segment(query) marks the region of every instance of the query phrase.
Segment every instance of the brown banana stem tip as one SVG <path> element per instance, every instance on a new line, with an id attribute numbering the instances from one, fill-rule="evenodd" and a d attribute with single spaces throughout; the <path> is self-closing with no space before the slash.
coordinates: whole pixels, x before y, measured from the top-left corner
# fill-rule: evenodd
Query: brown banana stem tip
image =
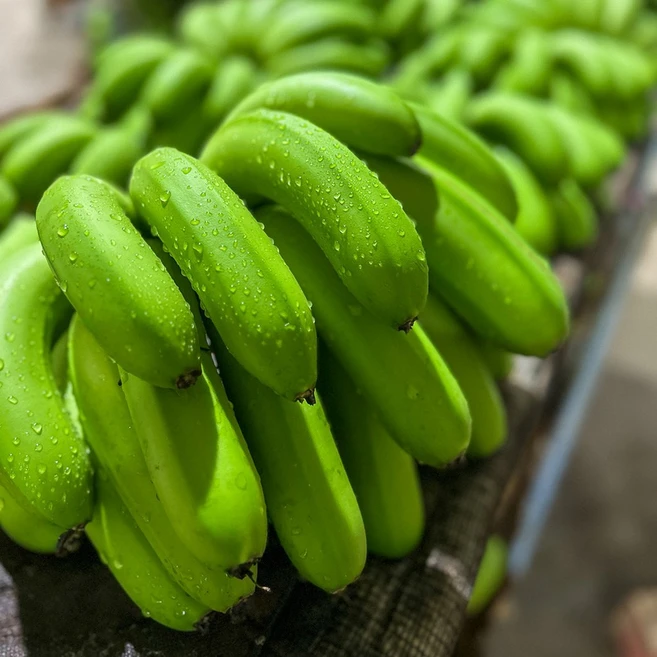
<path id="1" fill-rule="evenodd" d="M 231 577 L 234 577 L 241 580 L 247 577 L 257 588 L 266 592 L 270 592 L 270 588 L 265 586 L 259 585 L 256 581 L 253 572 L 253 568 L 257 562 L 257 560 L 253 560 L 231 568 L 227 570 L 227 574 Z"/>
<path id="2" fill-rule="evenodd" d="M 62 533 L 59 538 L 56 547 L 55 556 L 60 557 L 65 557 L 78 551 L 81 543 L 81 539 L 84 532 L 85 523 L 83 523 Z"/>
<path id="3" fill-rule="evenodd" d="M 296 396 L 296 401 L 305 402 L 312 406 L 316 403 L 315 395 L 313 387 L 300 394 Z"/>
<path id="4" fill-rule="evenodd" d="M 403 331 L 408 334 L 417 320 L 417 316 L 408 320 L 402 324 L 398 327 L 398 330 Z"/>
<path id="5" fill-rule="evenodd" d="M 176 389 L 186 389 L 194 385 L 196 381 L 201 375 L 201 370 L 196 369 L 182 375 L 177 378 L 176 383 Z"/>

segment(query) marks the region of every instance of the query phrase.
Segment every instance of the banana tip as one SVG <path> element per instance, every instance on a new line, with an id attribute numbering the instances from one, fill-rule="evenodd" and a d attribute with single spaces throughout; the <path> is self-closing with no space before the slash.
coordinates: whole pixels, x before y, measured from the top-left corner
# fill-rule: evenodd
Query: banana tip
<path id="1" fill-rule="evenodd" d="M 188 372 L 178 377 L 176 381 L 176 389 L 186 389 L 194 385 L 196 381 L 201 374 L 201 369 L 196 369 Z"/>
<path id="2" fill-rule="evenodd" d="M 408 334 L 417 320 L 417 317 L 413 317 L 400 325 L 397 330 L 403 331 Z"/>
<path id="3" fill-rule="evenodd" d="M 314 390 L 311 388 L 296 396 L 296 401 L 303 402 L 304 401 L 310 405 L 315 405 L 316 401 Z"/>

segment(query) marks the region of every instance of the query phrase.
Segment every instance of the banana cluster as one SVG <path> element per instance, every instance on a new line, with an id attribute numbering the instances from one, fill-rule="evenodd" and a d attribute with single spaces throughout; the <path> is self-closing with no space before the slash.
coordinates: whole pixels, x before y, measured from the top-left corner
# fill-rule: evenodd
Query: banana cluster
<path id="1" fill-rule="evenodd" d="M 500 449 L 507 435 L 506 412 L 496 380 L 508 375 L 511 353 L 545 357 L 567 338 L 570 318 L 563 292 L 544 255 L 588 246 L 597 236 L 597 189 L 624 158 L 628 134 L 603 117 L 605 97 L 619 94 L 577 56 L 573 29 L 607 53 L 607 73 L 629 52 L 643 60 L 650 38 L 630 47 L 638 16 L 612 30 L 609 16 L 590 27 L 571 17 L 541 22 L 543 2 L 507 0 L 462 7 L 460 2 L 365 2 L 266 0 L 192 5 L 180 20 L 178 41 L 136 34 L 110 45 L 97 57 L 95 78 L 77 115 L 48 111 L 11 120 L 0 129 L 0 268 L 0 525 L 15 541 L 36 552 L 66 552 L 83 529 L 126 592 L 146 615 L 175 630 L 191 630 L 210 611 L 224 612 L 253 592 L 270 522 L 299 575 L 328 592 L 341 590 L 360 575 L 368 552 L 387 558 L 401 558 L 421 541 L 425 519 L 416 463 L 441 468 L 463 457 L 484 458 Z M 645 67 L 630 76 L 604 74 L 623 87 L 623 102 L 644 101 L 654 75 Z M 591 111 L 575 110 L 550 95 L 565 79 L 597 97 Z M 385 49 L 385 63 L 366 71 L 357 68 L 367 48 Z M 347 72 L 352 67 L 385 83 Z M 17 206 L 36 214 L 14 216 Z"/>

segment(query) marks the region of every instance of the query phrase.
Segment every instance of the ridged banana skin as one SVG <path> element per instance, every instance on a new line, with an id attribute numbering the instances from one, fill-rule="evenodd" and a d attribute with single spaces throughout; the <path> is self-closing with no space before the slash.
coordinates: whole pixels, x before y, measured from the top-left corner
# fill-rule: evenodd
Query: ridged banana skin
<path id="1" fill-rule="evenodd" d="M 468 603 L 467 611 L 470 616 L 476 615 L 485 609 L 503 584 L 506 574 L 508 554 L 508 547 L 504 540 L 498 535 L 492 535 L 488 541 L 475 580 L 471 596 Z"/>
<path id="2" fill-rule="evenodd" d="M 190 597 L 172 578 L 139 528 L 105 472 L 101 470 L 96 476 L 96 503 L 92 520 L 85 526 L 85 531 L 103 562 L 110 570 L 124 591 L 139 608 L 143 615 L 169 628 L 180 631 L 194 631 L 197 623 L 211 611 L 208 607 Z"/>
<path id="3" fill-rule="evenodd" d="M 18 203 L 18 196 L 13 186 L 4 178 L 0 175 L 0 229 L 10 220 Z"/>
<path id="4" fill-rule="evenodd" d="M 497 345 L 487 340 L 479 340 L 477 343 L 482 358 L 494 378 L 499 381 L 506 379 L 513 369 L 513 354 L 501 348 Z"/>
<path id="5" fill-rule="evenodd" d="M 390 54 L 388 46 L 384 41 L 373 40 L 363 43 L 353 43 L 337 38 L 328 38 L 319 41 L 301 45 L 278 54 L 267 61 L 266 69 L 271 76 L 278 77 L 306 71 L 322 70 L 350 72 L 372 78 L 380 77 L 390 60 Z"/>
<path id="6" fill-rule="evenodd" d="M 130 193 L 140 213 L 163 242 L 195 289 L 205 310 L 218 328 L 229 350 L 248 371 L 279 394 L 291 400 L 310 398 L 316 382 L 316 334 L 309 306 L 298 283 L 268 238 L 234 192 L 215 174 L 197 160 L 172 149 L 157 149 L 141 159 L 135 167 L 130 184 Z"/>
<path id="7" fill-rule="evenodd" d="M 365 307 L 390 326 L 405 327 L 419 314 L 427 298 L 427 267 L 421 241 L 411 221 L 375 176 L 356 155 L 327 132 L 296 116 L 265 110 L 258 110 L 225 124 L 211 138 L 202 155 L 201 160 L 219 174 L 239 195 L 260 194 L 281 205 L 309 231 L 349 290 Z"/>
<path id="8" fill-rule="evenodd" d="M 446 168 L 480 194 L 502 214 L 511 221 L 515 220 L 518 210 L 518 206 L 513 187 L 507 175 L 489 147 L 475 134 L 462 125 L 424 107 L 415 103 L 408 103 L 420 123 L 423 137 L 419 155 L 442 167 Z"/>
<path id="9" fill-rule="evenodd" d="M 0 265 L 0 328 L 5 338 L 0 347 L 0 383 L 2 387 L 0 398 L 0 483 L 21 506 L 38 514 L 51 523 L 63 528 L 72 528 L 87 521 L 91 515 L 91 467 L 82 437 L 78 435 L 67 414 L 53 375 L 50 353 L 53 338 L 70 316 L 70 307 L 58 288 L 39 244 L 35 243 L 22 248 Z"/>
<path id="10" fill-rule="evenodd" d="M 453 376 L 422 330 L 417 328 L 406 335 L 384 325 L 373 316 L 348 292 L 308 234 L 283 211 L 275 208 L 264 208 L 255 215 L 265 224 L 265 229 L 275 242 L 312 303 L 319 334 L 380 414 L 382 421 L 395 441 L 406 451 L 423 463 L 439 467 L 456 459 L 467 447 L 470 436 L 470 417 L 466 402 Z"/>
<path id="11" fill-rule="evenodd" d="M 472 420 L 472 433 L 467 452 L 468 456 L 479 458 L 487 457 L 497 451 L 505 442 L 508 430 L 505 406 L 499 390 L 491 373 L 483 359 L 475 341 L 453 313 L 437 295 L 430 295 L 420 320 L 420 324 L 447 364 L 462 390 L 468 403 Z"/>
<path id="12" fill-rule="evenodd" d="M 217 126 L 225 119 L 232 109 L 251 93 L 258 83 L 260 75 L 256 65 L 246 56 L 233 56 L 223 60 L 217 68 L 210 86 L 203 102 L 203 113 L 211 125 Z"/>
<path id="13" fill-rule="evenodd" d="M 157 257 L 134 227 L 109 187 L 90 176 L 67 176 L 59 179 L 47 190 L 37 208 L 36 218 L 39 235 L 45 253 L 61 288 L 87 325 L 114 360 L 134 374 L 163 387 L 184 387 L 193 383 L 200 367 L 200 350 L 192 315 L 187 303 Z"/>
<path id="14" fill-rule="evenodd" d="M 231 406 L 209 351 L 202 352 L 202 375 L 193 387 L 184 391 L 174 391 L 155 387 L 120 370 L 122 386 L 153 483 L 169 517 L 176 519 L 175 530 L 191 552 L 202 562 L 230 569 L 248 566 L 260 558 L 266 546 L 267 536 L 267 521 L 263 494 L 259 478 Z M 191 287 L 172 258 L 163 251 L 163 246 L 152 246 L 192 308 L 200 340 L 206 343 L 205 331 L 198 302 Z"/>
<path id="15" fill-rule="evenodd" d="M 60 537 L 68 531 L 49 522 L 41 515 L 27 510 L 13 499 L 12 495 L 0 485 L 0 526 L 6 535 L 13 541 L 25 549 L 40 554 L 55 554 L 58 548 Z"/>
<path id="16" fill-rule="evenodd" d="M 505 92 L 489 92 L 474 98 L 466 109 L 465 118 L 468 125 L 490 142 L 506 146 L 519 155 L 526 162 L 541 181 L 549 184 L 558 182 L 568 171 L 568 153 L 558 131 L 545 113 L 549 105 L 543 101 Z"/>
<path id="17" fill-rule="evenodd" d="M 366 560 L 366 537 L 360 510 L 341 461 L 326 419 L 321 401 L 312 407 L 296 405 L 275 395 L 246 372 L 230 355 L 214 330 L 210 327 L 212 346 L 218 362 L 219 370 L 261 477 L 268 511 L 278 537 L 293 565 L 306 580 L 327 591 L 334 592 L 345 587 L 360 575 Z"/>
<path id="18" fill-rule="evenodd" d="M 6 155 L 0 168 L 0 172 L 14 187 L 22 199 L 36 202 L 55 179 L 66 171 L 79 151 L 97 134 L 97 128 L 92 124 L 77 117 L 64 115 L 50 122 L 17 143 Z"/>
<path id="19" fill-rule="evenodd" d="M 192 99 L 199 102 L 209 87 L 214 71 L 213 63 L 208 57 L 193 49 L 180 48 L 174 51 L 161 62 L 150 75 L 142 90 L 140 100 L 151 112 L 156 122 L 164 122 L 176 119 Z"/>
<path id="20" fill-rule="evenodd" d="M 362 514 L 367 540 L 367 548 L 370 553 L 386 558 L 397 559 L 405 556 L 417 547 L 424 533 L 425 522 L 424 505 L 417 467 L 412 457 L 400 448 L 388 433 L 371 404 L 362 394 L 341 365 L 328 349 L 320 347 L 320 384 L 325 407 L 332 431 Z"/>
<path id="21" fill-rule="evenodd" d="M 418 221 L 418 228 L 422 235 L 430 268 L 430 285 L 479 336 L 492 340 L 509 351 L 528 355 L 545 356 L 560 345 L 568 333 L 569 319 L 567 304 L 559 283 L 546 262 L 527 244 L 510 223 L 448 172 L 421 161 L 434 178 L 442 200 L 433 224 Z"/>
<path id="22" fill-rule="evenodd" d="M 159 64 L 176 49 L 174 43 L 160 37 L 144 35 L 133 35 L 112 43 L 100 54 L 96 63 L 95 80 L 89 93 L 97 97 L 104 107 L 103 118 L 107 121 L 115 120 L 134 104 L 135 100 L 139 95 L 144 84 Z"/>
<path id="23" fill-rule="evenodd" d="M 413 112 L 393 90 L 355 75 L 333 72 L 309 72 L 290 76 L 263 84 L 241 102 L 227 117 L 227 122 L 261 108 L 290 113 L 307 120 L 326 131 L 348 146 L 363 151 L 394 156 L 413 155 L 419 148 L 422 136 L 419 124 Z"/>
<path id="24" fill-rule="evenodd" d="M 21 115 L 6 121 L 0 126 L 0 160 L 4 157 L 7 152 L 16 144 L 51 121 L 55 120 L 61 116 L 61 112 L 49 111 L 42 111 Z"/>
<path id="25" fill-rule="evenodd" d="M 598 233 L 598 222 L 595 209 L 585 194 L 573 179 L 566 179 L 550 193 L 550 200 L 555 218 L 557 223 L 560 247 L 566 250 L 577 250 L 587 247 L 596 240 Z"/>
<path id="26" fill-rule="evenodd" d="M 558 244 L 558 238 L 556 222 L 548 199 L 541 185 L 526 164 L 518 157 L 507 149 L 499 148 L 496 152 L 498 158 L 504 167 L 514 186 L 519 206 L 519 211 L 514 226 L 516 230 L 533 249 L 545 256 L 549 256 L 556 251 Z"/>
<path id="27" fill-rule="evenodd" d="M 173 580 L 192 597 L 213 610 L 225 611 L 253 592 L 254 584 L 247 579 L 241 580 L 230 577 L 222 568 L 212 568 L 198 561 L 180 540 L 158 497 L 149 476 L 148 470 L 119 381 L 119 371 L 76 315 L 71 323 L 69 350 L 69 370 L 86 440 L 102 468 L 106 470 L 114 487 L 139 527 Z"/>

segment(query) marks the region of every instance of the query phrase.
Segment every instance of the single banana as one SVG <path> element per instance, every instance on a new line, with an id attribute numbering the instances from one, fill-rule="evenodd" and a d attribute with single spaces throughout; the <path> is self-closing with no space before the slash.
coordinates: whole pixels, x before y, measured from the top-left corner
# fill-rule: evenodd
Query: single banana
<path id="1" fill-rule="evenodd" d="M 556 105 L 566 110 L 572 114 L 581 115 L 596 115 L 596 110 L 595 103 L 582 84 L 574 77 L 570 74 L 564 71 L 555 71 L 551 78 L 549 88 L 549 98 Z"/>
<path id="2" fill-rule="evenodd" d="M 504 31 L 489 25 L 475 25 L 468 25 L 468 29 L 464 30 L 459 49 L 458 65 L 471 73 L 478 86 L 488 86 L 499 68 L 501 63 L 508 55 L 509 44 L 513 42 Z"/>
<path id="3" fill-rule="evenodd" d="M 344 369 L 327 348 L 321 348 L 320 353 L 321 389 L 331 427 L 363 517 L 367 539 L 367 550 L 373 554 L 387 558 L 402 558 L 418 546 L 424 532 L 424 505 L 417 467 L 412 457 L 401 449 L 388 433 L 370 402 L 358 389 Z"/>
<path id="4" fill-rule="evenodd" d="M 195 558 L 180 539 L 167 515 L 152 483 L 120 384 L 119 370 L 76 315 L 71 323 L 69 349 L 69 368 L 73 390 L 86 440 L 100 465 L 107 473 L 121 499 L 173 580 L 190 596 L 213 610 L 225 611 L 254 591 L 254 584 L 248 579 L 240 580 L 230 576 L 221 568 L 209 567 Z"/>
<path id="5" fill-rule="evenodd" d="M 508 548 L 504 540 L 499 535 L 492 535 L 487 542 L 484 554 L 480 563 L 467 608 L 468 615 L 473 616 L 483 611 L 490 603 L 503 584 L 506 574 L 508 554 Z"/>
<path id="6" fill-rule="evenodd" d="M 155 489 L 169 517 L 176 520 L 174 527 L 183 543 L 202 562 L 241 572 L 260 558 L 266 546 L 267 524 L 263 495 L 259 479 L 209 351 L 202 351 L 202 375 L 193 387 L 184 391 L 176 391 L 158 388 L 120 370 L 123 390 Z M 189 283 L 184 277 L 171 257 L 152 241 L 152 246 L 192 308 L 199 333 L 199 341 L 206 342 L 200 308 Z"/>
<path id="7" fill-rule="evenodd" d="M 0 483 L 23 508 L 37 514 L 50 523 L 62 528 L 73 528 L 89 519 L 91 512 L 91 468 L 85 446 L 68 417 L 53 375 L 50 351 L 53 341 L 70 317 L 70 308 L 57 286 L 39 243 L 32 243 L 16 251 L 14 255 L 2 260 L 0 267 L 0 296 L 3 301 L 0 311 L 0 333 L 4 338 L 0 344 L 0 437 Z"/>
<path id="8" fill-rule="evenodd" d="M 425 0 L 388 0 L 379 14 L 377 26 L 378 30 L 382 37 L 389 41 L 398 42 L 403 41 L 409 34 L 417 37 L 417 32 L 422 19 L 423 13 L 425 6 Z"/>
<path id="9" fill-rule="evenodd" d="M 598 223 L 595 209 L 587 197 L 576 182 L 569 178 L 563 181 L 552 191 L 549 196 L 553 211 L 556 220 L 560 246 L 566 250 L 578 250 L 590 245 L 595 241 L 598 233 Z"/>
<path id="10" fill-rule="evenodd" d="M 440 116 L 452 121 L 457 122 L 461 120 L 465 109 L 473 93 L 473 80 L 469 71 L 459 68 L 455 68 L 446 73 L 444 77 L 436 84 L 431 87 L 426 102 L 431 111 Z"/>
<path id="11" fill-rule="evenodd" d="M 212 60 L 198 51 L 191 49 L 181 48 L 174 51 L 163 60 L 153 71 L 142 88 L 140 100 L 151 112 L 156 122 L 164 122 L 176 120 L 191 102 L 200 103 L 210 85 L 214 71 Z"/>
<path id="12" fill-rule="evenodd" d="M 600 10 L 599 21 L 600 29 L 604 32 L 615 35 L 626 35 L 633 26 L 637 24 L 637 20 L 644 3 L 640 0 L 600 0 L 602 5 Z"/>
<path id="13" fill-rule="evenodd" d="M 533 249 L 545 256 L 549 256 L 556 251 L 558 243 L 557 227 L 548 198 L 535 176 L 523 161 L 507 149 L 499 148 L 496 153 L 498 158 L 506 170 L 509 177 L 513 183 L 519 206 L 519 211 L 514 226 L 516 230 Z"/>
<path id="14" fill-rule="evenodd" d="M 498 450 L 507 438 L 507 423 L 505 406 L 494 379 L 482 357 L 476 341 L 437 295 L 430 295 L 421 318 L 420 323 L 427 335 L 441 355 L 461 388 L 468 403 L 472 420 L 472 432 L 467 454 L 476 458 L 486 457 Z"/>
<path id="15" fill-rule="evenodd" d="M 540 180 L 549 183 L 557 183 L 568 171 L 568 155 L 560 134 L 547 115 L 549 104 L 541 100 L 504 92 L 490 92 L 476 96 L 465 110 L 466 123 L 490 142 L 507 146 L 525 161 Z"/>
<path id="16" fill-rule="evenodd" d="M 77 117 L 63 115 L 55 120 L 50 121 L 15 144 L 5 157 L 0 168 L 1 173 L 15 188 L 21 199 L 36 202 L 55 179 L 66 171 L 79 151 L 97 134 L 97 129 L 93 124 Z"/>
<path id="17" fill-rule="evenodd" d="M 439 166 L 447 169 L 481 195 L 509 220 L 514 221 L 518 212 L 517 201 L 513 187 L 504 169 L 496 159 L 490 148 L 474 133 L 455 121 L 414 103 L 409 103 L 421 126 L 423 139 L 419 154 Z"/>
<path id="18" fill-rule="evenodd" d="M 211 137 L 202 155 L 202 161 L 219 174 L 240 195 L 259 194 L 267 197 L 286 208 L 311 234 L 351 292 L 364 306 L 389 325 L 407 329 L 423 307 L 427 292 L 427 268 L 421 241 L 410 220 L 383 186 L 359 158 L 327 132 L 296 116 L 265 110 L 257 110 L 225 124 Z"/>
<path id="19" fill-rule="evenodd" d="M 466 449 L 470 435 L 470 418 L 466 402 L 455 380 L 421 328 L 406 335 L 392 330 L 370 314 L 344 286 L 309 235 L 281 209 L 266 207 L 255 214 L 263 223 L 311 301 L 319 333 L 333 353 L 380 414 L 382 421 L 395 441 L 406 451 L 422 462 L 439 467 L 454 460 Z"/>
<path id="20" fill-rule="evenodd" d="M 296 405 L 274 394 L 247 373 L 230 355 L 214 329 L 210 327 L 212 348 L 217 358 L 220 371 L 262 481 L 268 512 L 287 555 L 302 576 L 315 585 L 329 592 L 339 591 L 357 578 L 364 566 L 366 555 L 365 530 L 360 512 L 325 417 L 321 402 L 312 407 Z"/>
<path id="21" fill-rule="evenodd" d="M 135 167 L 130 184 L 130 192 L 141 214 L 163 242 L 194 287 L 205 310 L 218 328 L 229 350 L 247 370 L 262 382 L 289 399 L 311 401 L 316 379 L 316 334 L 309 306 L 301 289 L 275 248 L 237 196 L 216 174 L 192 157 L 171 149 L 157 149 L 141 159 Z"/>
<path id="22" fill-rule="evenodd" d="M 0 126 L 0 159 L 4 157 L 9 150 L 17 143 L 54 120 L 55 121 L 61 117 L 61 112 L 49 111 L 39 111 L 18 116 L 8 120 Z"/>
<path id="23" fill-rule="evenodd" d="M 101 469 L 96 476 L 96 504 L 92 519 L 85 527 L 86 533 L 96 549 L 101 559 L 108 567 L 125 592 L 140 609 L 143 615 L 169 628 L 181 631 L 195 631 L 197 623 L 209 613 L 209 608 L 191 597 L 173 580 L 131 515 L 105 472 Z"/>
<path id="24" fill-rule="evenodd" d="M 18 197 L 14 188 L 4 177 L 0 176 L 0 227 L 4 227 L 11 218 L 18 203 Z"/>
<path id="25" fill-rule="evenodd" d="M 158 258 L 133 226 L 109 186 L 89 176 L 66 176 L 57 180 L 44 195 L 37 208 L 36 221 L 43 248 L 60 286 L 84 321 L 113 359 L 133 374 L 156 385 L 182 388 L 193 384 L 200 371 L 199 344 L 192 316 L 187 303 Z"/>
<path id="26" fill-rule="evenodd" d="M 373 78 L 379 77 L 388 64 L 390 57 L 389 48 L 385 42 L 376 40 L 356 44 L 337 38 L 328 38 L 319 41 L 301 45 L 281 53 L 267 61 L 266 69 L 271 76 L 278 77 L 289 75 L 305 71 L 313 71 L 320 70 L 349 72 Z"/>
<path id="27" fill-rule="evenodd" d="M 226 119 L 227 123 L 260 108 L 290 113 L 307 120 L 326 131 L 351 148 L 393 156 L 414 154 L 419 148 L 422 138 L 420 127 L 414 114 L 394 91 L 374 82 L 350 74 L 333 72 L 310 72 L 290 76 L 263 84 L 236 106 Z"/>
<path id="28" fill-rule="evenodd" d="M 177 26 L 177 32 L 184 43 L 191 45 L 206 54 L 218 60 L 224 55 L 228 47 L 230 33 L 220 12 L 221 5 L 215 2 L 193 2 L 182 9 Z"/>

